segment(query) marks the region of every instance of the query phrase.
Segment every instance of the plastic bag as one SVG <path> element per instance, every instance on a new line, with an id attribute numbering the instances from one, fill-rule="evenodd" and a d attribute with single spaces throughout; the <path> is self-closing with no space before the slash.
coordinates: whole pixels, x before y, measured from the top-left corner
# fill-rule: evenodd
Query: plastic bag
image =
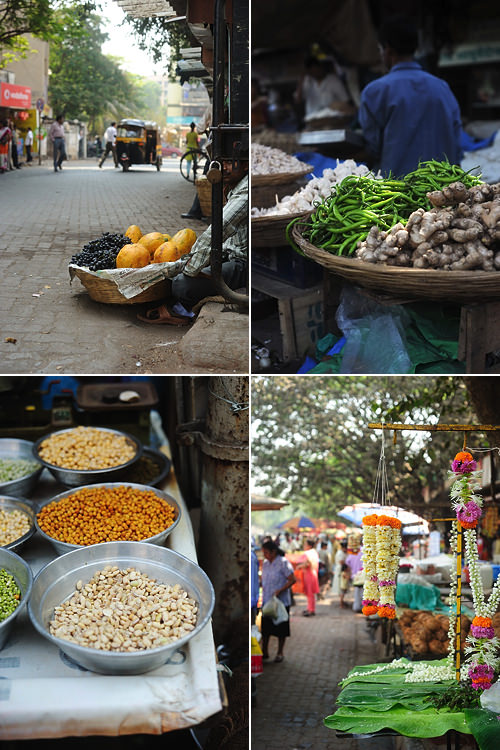
<path id="1" fill-rule="evenodd" d="M 406 346 L 405 326 L 408 322 L 408 317 L 402 306 L 395 305 L 385 306 L 360 295 L 359 292 L 348 286 L 344 286 L 336 317 L 337 324 L 346 338 L 340 372 L 344 374 L 368 373 L 373 374 L 404 374 L 411 371 L 411 362 Z"/>
<path id="2" fill-rule="evenodd" d="M 273 624 L 276 625 L 280 624 L 280 623 L 288 621 L 289 617 L 287 610 L 285 606 L 281 600 L 277 597 L 277 613 L 273 620 Z"/>
<path id="3" fill-rule="evenodd" d="M 497 682 L 493 683 L 491 687 L 483 692 L 480 698 L 481 708 L 489 710 L 498 714 L 500 711 L 500 681 L 497 680 Z"/>
<path id="4" fill-rule="evenodd" d="M 273 618 L 277 616 L 277 606 L 278 600 L 276 596 L 274 596 L 264 604 L 262 608 L 262 612 L 263 616 L 269 617 Z"/>
<path id="5" fill-rule="evenodd" d="M 277 625 L 288 620 L 289 618 L 288 613 L 284 604 L 278 597 L 274 596 L 265 603 L 262 609 L 262 614 L 272 619 L 274 625 Z"/>

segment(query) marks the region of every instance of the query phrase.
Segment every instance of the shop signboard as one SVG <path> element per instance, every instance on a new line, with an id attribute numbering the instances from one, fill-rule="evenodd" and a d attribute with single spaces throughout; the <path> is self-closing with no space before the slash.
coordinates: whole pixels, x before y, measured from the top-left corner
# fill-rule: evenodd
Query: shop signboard
<path id="1" fill-rule="evenodd" d="M 30 109 L 31 105 L 31 88 L 3 82 L 0 85 L 0 106 L 7 107 L 13 109 Z"/>

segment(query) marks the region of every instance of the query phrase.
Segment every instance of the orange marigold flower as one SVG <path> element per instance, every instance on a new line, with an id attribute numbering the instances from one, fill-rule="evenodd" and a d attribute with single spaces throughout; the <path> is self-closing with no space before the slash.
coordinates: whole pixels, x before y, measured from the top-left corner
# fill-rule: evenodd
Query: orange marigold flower
<path id="1" fill-rule="evenodd" d="M 476 527 L 477 525 L 477 520 L 469 522 L 463 521 L 459 521 L 459 522 L 464 529 L 471 529 Z"/>
<path id="2" fill-rule="evenodd" d="M 381 617 L 389 619 L 393 619 L 396 617 L 395 608 L 383 606 L 378 608 L 378 615 Z"/>
<path id="3" fill-rule="evenodd" d="M 376 614 L 377 612 L 377 606 L 373 605 L 367 605 L 362 607 L 362 613 L 367 616 L 369 615 Z"/>
<path id="4" fill-rule="evenodd" d="M 367 515 L 362 519 L 362 523 L 365 525 L 373 526 L 377 525 L 378 519 L 379 518 L 376 513 L 371 515 Z"/>
<path id="5" fill-rule="evenodd" d="M 384 516 L 379 516 L 378 521 L 378 525 L 387 526 L 394 528 L 401 528 L 401 521 L 394 517 L 388 516 L 382 515 Z"/>
<path id="6" fill-rule="evenodd" d="M 462 451 L 462 452 L 457 453 L 454 460 L 457 461 L 466 462 L 471 461 L 473 460 L 473 456 L 468 452 L 466 452 Z"/>
<path id="7" fill-rule="evenodd" d="M 491 627 L 492 623 L 492 621 L 489 617 L 475 616 L 472 622 L 472 625 L 480 627 Z"/>

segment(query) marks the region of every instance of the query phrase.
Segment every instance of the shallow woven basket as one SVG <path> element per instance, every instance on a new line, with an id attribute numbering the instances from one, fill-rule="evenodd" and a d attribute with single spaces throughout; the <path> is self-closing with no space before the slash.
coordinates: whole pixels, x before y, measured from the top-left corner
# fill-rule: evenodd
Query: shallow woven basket
<path id="1" fill-rule="evenodd" d="M 286 233 L 286 229 L 289 223 L 295 218 L 302 217 L 305 219 L 310 215 L 310 211 L 292 214 L 282 215 L 272 215 L 268 216 L 252 217 L 251 222 L 251 242 L 253 247 L 267 247 L 282 246 L 287 244 Z"/>
<path id="2" fill-rule="evenodd" d="M 279 173 L 275 174 L 257 175 L 251 175 L 251 186 L 262 186 L 286 184 L 294 181 L 310 173 L 314 170 L 314 167 L 310 165 L 304 164 L 304 167 L 293 172 Z"/>
<path id="3" fill-rule="evenodd" d="M 203 179 L 197 179 L 195 183 L 201 209 L 203 216 L 211 216 L 212 210 L 212 185 L 206 177 Z"/>
<path id="4" fill-rule="evenodd" d="M 352 283 L 375 292 L 394 297 L 398 299 L 444 301 L 460 304 L 500 299 L 500 272 L 468 271 L 449 271 L 395 267 L 382 264 L 373 264 L 350 258 L 336 256 L 312 244 L 301 235 L 305 228 L 303 223 L 298 223 L 292 228 L 291 235 L 293 240 L 309 259 L 313 260 L 330 271 L 348 280 Z"/>
<path id="5" fill-rule="evenodd" d="M 165 279 L 158 282 L 134 297 L 132 298 L 127 298 L 121 294 L 116 284 L 112 280 L 97 277 L 83 269 L 74 269 L 75 274 L 86 289 L 89 295 L 94 301 L 109 304 L 136 304 L 154 301 L 166 298 L 169 292 L 169 280 Z"/>

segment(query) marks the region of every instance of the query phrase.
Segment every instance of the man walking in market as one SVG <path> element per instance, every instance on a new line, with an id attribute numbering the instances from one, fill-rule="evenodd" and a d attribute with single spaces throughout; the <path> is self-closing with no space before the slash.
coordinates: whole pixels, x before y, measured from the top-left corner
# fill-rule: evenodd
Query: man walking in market
<path id="1" fill-rule="evenodd" d="M 99 167 L 101 168 L 109 152 L 111 152 L 113 156 L 115 168 L 119 167 L 117 156 L 116 143 L 117 130 L 116 127 L 116 122 L 112 122 L 110 126 L 106 130 L 104 136 L 105 145 L 105 149 L 102 157 L 99 163 Z"/>

